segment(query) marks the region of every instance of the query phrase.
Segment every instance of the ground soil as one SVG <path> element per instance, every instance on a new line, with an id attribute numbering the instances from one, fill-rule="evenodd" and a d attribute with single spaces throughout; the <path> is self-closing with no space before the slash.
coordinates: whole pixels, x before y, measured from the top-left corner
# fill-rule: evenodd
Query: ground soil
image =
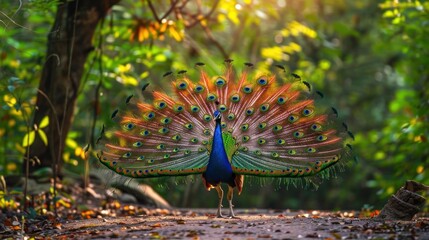
<path id="1" fill-rule="evenodd" d="M 116 216 L 98 216 L 94 218 L 77 220 L 59 220 L 31 234 L 20 235 L 19 230 L 14 233 L 8 232 L 3 237 L 14 238 L 18 237 L 42 239 L 46 238 L 59 239 L 110 239 L 114 238 L 125 239 L 326 239 L 429 239 L 429 218 L 419 217 L 411 221 L 377 221 L 371 218 L 360 218 L 358 212 L 336 212 L 302 211 L 297 212 L 266 210 L 252 210 L 238 209 L 235 214 L 240 218 L 233 219 L 223 218 L 214 218 L 215 209 L 179 209 L 175 210 L 153 209 L 146 209 L 142 211 L 138 211 L 129 205 L 126 209 L 130 215 Z"/>

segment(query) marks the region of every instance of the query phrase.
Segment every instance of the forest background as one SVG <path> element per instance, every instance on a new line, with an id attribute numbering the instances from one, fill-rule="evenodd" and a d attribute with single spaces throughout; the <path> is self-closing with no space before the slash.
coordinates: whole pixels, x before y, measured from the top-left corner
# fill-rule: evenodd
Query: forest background
<path id="1" fill-rule="evenodd" d="M 207 71 L 218 75 L 224 68 L 224 59 L 232 59 L 237 71 L 243 70 L 245 61 L 255 63 L 255 71 L 273 69 L 279 63 L 290 73 L 295 73 L 324 93 L 327 102 L 336 108 L 354 135 L 353 146 L 355 161 L 334 179 L 324 182 L 317 191 L 285 185 L 278 181 L 251 181 L 245 185 L 243 197 L 236 197 L 235 204 L 241 208 L 342 209 L 381 208 L 388 198 L 407 180 L 411 179 L 429 185 L 429 149 L 428 145 L 429 123 L 429 2 L 421 1 L 320 0 L 316 1 L 268 0 L 224 1 L 220 0 L 200 1 L 173 0 L 165 1 L 94 1 L 100 3 L 83 3 L 87 1 L 51 1 L 47 0 L 15 1 L 0 1 L 0 139 L 0 173 L 3 185 L 19 194 L 28 190 L 18 181 L 22 176 L 47 177 L 56 175 L 82 179 L 90 173 L 107 182 L 111 176 L 95 164 L 94 144 L 103 124 L 109 125 L 111 113 L 131 94 L 138 95 L 142 86 L 149 82 L 151 89 L 167 90 L 170 79 L 162 76 L 169 71 L 188 70 L 189 75 L 196 77 L 195 63 L 203 62 Z M 217 199 L 213 197 L 199 197 L 216 193 L 206 193 L 199 178 L 187 178 L 142 180 L 176 207 L 214 207 Z M 93 24 L 77 23 L 83 14 Z M 2 204 L 8 201 L 8 194 L 2 188 Z M 75 89 L 59 95 L 57 89 Z"/>

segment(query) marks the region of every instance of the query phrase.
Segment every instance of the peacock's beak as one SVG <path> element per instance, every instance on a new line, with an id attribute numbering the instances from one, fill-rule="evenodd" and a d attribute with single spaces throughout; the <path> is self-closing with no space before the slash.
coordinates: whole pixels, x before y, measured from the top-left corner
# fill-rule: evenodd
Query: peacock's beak
<path id="1" fill-rule="evenodd" d="M 219 111 L 215 111 L 214 118 L 214 120 L 220 120 L 221 118 L 221 113 Z"/>

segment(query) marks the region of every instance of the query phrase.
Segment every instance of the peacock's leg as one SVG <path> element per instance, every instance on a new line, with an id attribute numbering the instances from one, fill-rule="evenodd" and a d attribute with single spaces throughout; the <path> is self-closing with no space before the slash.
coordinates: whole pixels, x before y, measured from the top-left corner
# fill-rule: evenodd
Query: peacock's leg
<path id="1" fill-rule="evenodd" d="M 233 196 L 234 188 L 228 185 L 228 190 L 227 197 L 229 204 L 230 213 L 228 217 L 232 218 L 236 218 L 235 213 L 234 215 L 233 209 L 234 205 L 232 204 L 232 200 Z"/>
<path id="2" fill-rule="evenodd" d="M 215 187 L 215 188 L 217 191 L 219 199 L 219 201 L 217 213 L 217 217 L 218 217 L 222 218 L 223 216 L 221 212 L 222 205 L 223 195 L 224 193 L 222 189 L 220 184 Z"/>

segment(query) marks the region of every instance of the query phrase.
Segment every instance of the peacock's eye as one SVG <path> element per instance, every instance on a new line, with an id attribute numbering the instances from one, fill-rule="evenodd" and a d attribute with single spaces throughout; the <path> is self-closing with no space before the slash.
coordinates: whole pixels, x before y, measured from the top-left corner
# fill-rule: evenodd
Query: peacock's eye
<path id="1" fill-rule="evenodd" d="M 260 78 L 257 82 L 259 85 L 263 86 L 267 85 L 268 81 L 264 78 Z"/>
<path id="2" fill-rule="evenodd" d="M 175 134 L 177 135 L 172 136 L 172 140 L 176 141 L 180 141 L 181 139 L 181 135 L 179 134 Z"/>
<path id="3" fill-rule="evenodd" d="M 169 131 L 169 129 L 165 127 L 160 128 L 158 131 L 160 134 L 167 134 Z"/>
<path id="4" fill-rule="evenodd" d="M 302 138 L 304 136 L 304 132 L 300 130 L 293 132 L 293 136 L 296 138 Z"/>
<path id="5" fill-rule="evenodd" d="M 156 109 L 160 110 L 165 108 L 167 105 L 164 101 L 160 100 L 159 101 L 155 101 L 154 105 Z"/>
<path id="6" fill-rule="evenodd" d="M 315 111 L 313 109 L 309 108 L 304 108 L 302 111 L 303 116 L 309 116 Z"/>
<path id="7" fill-rule="evenodd" d="M 227 117 L 229 121 L 230 120 L 234 120 L 235 118 L 235 114 L 233 113 L 229 113 Z"/>
<path id="8" fill-rule="evenodd" d="M 212 117 L 208 114 L 204 114 L 203 119 L 207 122 L 211 121 L 212 119 Z"/>
<path id="9" fill-rule="evenodd" d="M 227 109 L 227 107 L 223 104 L 219 106 L 219 111 L 221 112 L 225 112 Z"/>
<path id="10" fill-rule="evenodd" d="M 315 123 L 310 126 L 311 130 L 315 131 L 319 131 L 323 128 L 322 127 L 320 124 L 316 123 Z"/>
<path id="11" fill-rule="evenodd" d="M 180 82 L 177 84 L 177 88 L 180 90 L 185 90 L 187 87 L 188 86 L 186 82 Z"/>
<path id="12" fill-rule="evenodd" d="M 285 97 L 281 96 L 279 96 L 277 100 L 277 103 L 281 105 L 285 103 L 287 99 Z"/>
<path id="13" fill-rule="evenodd" d="M 164 117 L 166 118 L 163 118 L 160 120 L 161 124 L 166 124 L 164 125 L 171 123 L 172 121 L 172 119 L 168 117 Z"/>
<path id="14" fill-rule="evenodd" d="M 323 141 L 327 140 L 327 136 L 325 135 L 320 135 L 316 137 L 316 140 L 319 141 Z"/>
<path id="15" fill-rule="evenodd" d="M 235 103 L 239 102 L 240 98 L 240 96 L 237 92 L 236 94 L 233 94 L 230 99 L 231 99 L 231 101 Z"/>
<path id="16" fill-rule="evenodd" d="M 293 114 L 292 114 L 288 117 L 288 121 L 291 123 L 292 123 L 296 122 L 299 118 L 297 115 Z"/>
<path id="17" fill-rule="evenodd" d="M 201 93 L 204 89 L 204 87 L 200 85 L 196 85 L 194 88 L 194 92 L 199 93 Z"/>
<path id="18" fill-rule="evenodd" d="M 250 136 L 246 135 L 245 134 L 242 138 L 243 143 L 244 142 L 248 142 L 250 140 Z"/>
<path id="19" fill-rule="evenodd" d="M 132 146 L 137 147 L 141 147 L 143 145 L 142 142 L 138 141 L 132 144 L 134 145 Z"/>
<path id="20" fill-rule="evenodd" d="M 246 124 L 242 124 L 240 127 L 242 131 L 247 131 L 249 127 L 249 124 L 245 123 Z"/>
<path id="21" fill-rule="evenodd" d="M 179 113 L 183 112 L 184 108 L 184 106 L 180 104 L 175 104 L 173 107 L 174 112 Z"/>
<path id="22" fill-rule="evenodd" d="M 247 94 L 253 93 L 252 92 L 252 87 L 250 86 L 244 86 L 243 88 L 242 86 L 242 91 Z"/>
<path id="23" fill-rule="evenodd" d="M 143 136 L 146 136 L 150 135 L 150 131 L 145 129 L 144 129 L 139 133 Z"/>
<path id="24" fill-rule="evenodd" d="M 124 129 L 126 130 L 130 130 L 134 128 L 136 126 L 132 123 L 128 123 L 124 124 Z"/>
<path id="25" fill-rule="evenodd" d="M 254 109 L 252 106 L 251 108 L 247 108 L 245 112 L 247 116 L 249 116 L 253 115 L 254 111 Z"/>
<path id="26" fill-rule="evenodd" d="M 214 101 L 218 98 L 217 97 L 215 94 L 211 93 L 209 93 L 207 97 L 207 101 L 213 102 Z"/>
<path id="27" fill-rule="evenodd" d="M 265 103 L 260 106 L 260 111 L 263 112 L 267 112 L 269 109 L 270 105 L 267 103 Z"/>
<path id="28" fill-rule="evenodd" d="M 192 113 L 196 113 L 199 112 L 200 108 L 198 106 L 194 105 L 191 106 L 191 111 Z"/>
<path id="29" fill-rule="evenodd" d="M 274 133 L 276 133 L 282 130 L 283 127 L 281 125 L 277 124 L 272 127 L 274 128 L 272 128 Z"/>
<path id="30" fill-rule="evenodd" d="M 226 81 L 222 78 L 218 78 L 215 82 L 215 83 L 217 87 L 221 87 L 225 85 L 226 83 Z"/>
<path id="31" fill-rule="evenodd" d="M 261 131 L 262 130 L 266 128 L 267 124 L 268 123 L 263 122 L 259 124 L 258 127 Z"/>
<path id="32" fill-rule="evenodd" d="M 279 139 L 276 141 L 278 145 L 283 145 L 287 142 L 283 139 Z"/>

